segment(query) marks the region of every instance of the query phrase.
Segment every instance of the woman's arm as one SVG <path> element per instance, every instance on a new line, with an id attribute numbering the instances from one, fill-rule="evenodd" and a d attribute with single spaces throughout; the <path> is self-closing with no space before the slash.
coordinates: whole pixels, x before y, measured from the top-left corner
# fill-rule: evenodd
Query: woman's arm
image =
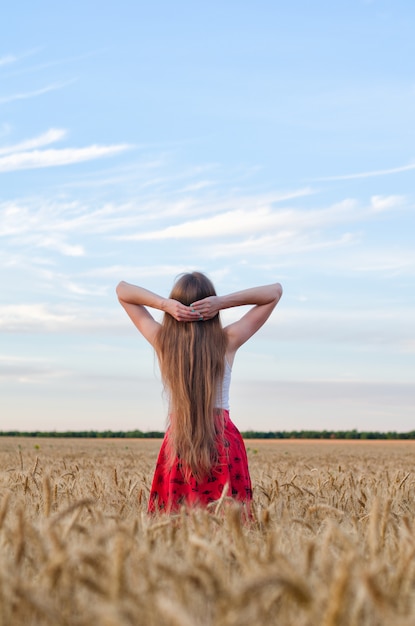
<path id="1" fill-rule="evenodd" d="M 192 303 L 191 307 L 201 314 L 205 319 L 209 319 L 215 316 L 221 310 L 246 305 L 264 305 L 269 303 L 276 299 L 278 301 L 282 293 L 282 286 L 278 283 L 268 285 L 255 287 L 221 296 L 209 296 L 201 300 Z"/>
<path id="2" fill-rule="evenodd" d="M 256 287 L 236 292 L 222 296 L 211 296 L 196 302 L 191 305 L 197 312 L 203 315 L 203 319 L 209 319 L 215 315 L 221 310 L 234 307 L 246 305 L 254 305 L 241 319 L 224 328 L 228 338 L 228 356 L 232 359 L 237 349 L 259 330 L 269 317 L 282 296 L 282 286 L 278 283 Z"/>
<path id="3" fill-rule="evenodd" d="M 178 321 L 193 321 L 199 318 L 199 314 L 188 307 L 173 299 L 163 297 L 144 288 L 121 281 L 116 288 L 116 293 L 121 304 L 137 328 L 149 342 L 153 345 L 160 325 L 153 317 L 145 307 L 149 307 L 163 311 L 171 315 Z"/>

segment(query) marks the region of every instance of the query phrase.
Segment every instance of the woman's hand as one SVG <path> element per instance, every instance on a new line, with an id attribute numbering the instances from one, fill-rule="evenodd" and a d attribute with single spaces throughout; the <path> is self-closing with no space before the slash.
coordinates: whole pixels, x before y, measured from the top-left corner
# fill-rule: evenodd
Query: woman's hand
<path id="1" fill-rule="evenodd" d="M 180 322 L 189 322 L 198 321 L 201 319 L 200 315 L 192 306 L 188 306 L 184 305 L 178 301 L 170 298 L 168 298 L 164 301 L 162 309 L 171 316 L 175 319 Z"/>
<path id="2" fill-rule="evenodd" d="M 207 320 L 211 319 L 217 315 L 220 310 L 220 296 L 209 296 L 201 300 L 195 302 L 190 305 L 190 308 L 194 310 L 200 317 L 200 319 Z"/>

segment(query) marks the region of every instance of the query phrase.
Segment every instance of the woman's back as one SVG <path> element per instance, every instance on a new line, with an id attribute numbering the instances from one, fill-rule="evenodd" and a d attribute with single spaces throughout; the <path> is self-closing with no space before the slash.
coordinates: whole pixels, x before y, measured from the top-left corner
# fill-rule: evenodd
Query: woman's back
<path id="1" fill-rule="evenodd" d="M 169 420 L 170 430 L 168 456 L 171 466 L 179 455 L 184 465 L 194 476 L 201 477 L 207 473 L 217 457 L 217 418 L 215 408 L 217 389 L 222 386 L 225 369 L 226 337 L 218 314 L 207 321 L 202 320 L 189 324 L 179 322 L 169 315 L 165 315 L 157 336 L 155 346 L 159 361 L 162 378 L 169 396 Z M 194 301 L 216 294 L 211 282 L 203 274 L 195 273 L 182 275 L 176 282 L 170 296 L 186 305 L 190 305 Z"/>
<path id="2" fill-rule="evenodd" d="M 170 398 L 169 425 L 159 456 L 152 484 L 149 510 L 174 510 L 183 502 L 205 504 L 219 498 L 226 484 L 232 496 L 243 502 L 249 502 L 252 496 L 246 452 L 240 433 L 229 418 L 229 389 L 233 360 L 238 349 L 265 323 L 281 297 L 282 289 L 278 283 L 249 289 L 218 297 L 210 280 L 198 271 L 181 276 L 176 282 L 168 299 L 140 287 L 121 282 L 117 288 L 119 300 L 140 332 L 155 348 L 159 361 L 163 381 Z M 254 306 L 237 321 L 222 329 L 219 315 L 220 310 L 250 304 Z M 156 322 L 145 307 L 152 307 L 165 312 L 162 324 Z"/>

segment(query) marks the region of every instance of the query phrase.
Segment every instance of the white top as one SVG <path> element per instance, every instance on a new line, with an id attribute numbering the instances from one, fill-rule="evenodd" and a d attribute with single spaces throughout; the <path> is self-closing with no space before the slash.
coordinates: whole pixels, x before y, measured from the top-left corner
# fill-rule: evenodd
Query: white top
<path id="1" fill-rule="evenodd" d="M 225 368 L 223 381 L 221 386 L 218 386 L 216 398 L 215 403 L 215 407 L 224 409 L 229 410 L 230 406 L 229 401 L 229 394 L 232 369 L 225 357 Z"/>
<path id="2" fill-rule="evenodd" d="M 230 386 L 232 369 L 225 356 L 225 367 L 223 380 L 222 385 L 218 385 L 215 402 L 215 408 L 219 408 L 224 409 L 229 411 L 230 408 L 229 397 Z M 168 392 L 169 408 L 169 413 L 171 413 L 171 408 L 170 395 Z"/>

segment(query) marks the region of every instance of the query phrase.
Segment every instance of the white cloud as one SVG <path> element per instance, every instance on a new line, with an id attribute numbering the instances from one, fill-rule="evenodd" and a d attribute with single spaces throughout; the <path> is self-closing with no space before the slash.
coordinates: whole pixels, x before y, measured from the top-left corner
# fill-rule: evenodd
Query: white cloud
<path id="1" fill-rule="evenodd" d="M 274 208 L 270 202 L 261 202 L 261 198 L 256 200 L 257 207 L 251 198 L 252 207 L 230 210 L 204 218 L 192 220 L 153 231 L 135 233 L 118 237 L 124 240 L 148 240 L 209 238 L 213 237 L 217 238 L 262 232 L 269 233 L 278 229 L 278 236 L 283 238 L 299 231 L 313 229 L 343 222 L 350 222 L 361 218 L 368 211 L 359 207 L 356 200 L 348 199 L 323 209 L 312 209 Z M 233 204 L 246 204 L 246 198 L 232 200 Z"/>
<path id="2" fill-rule="evenodd" d="M 31 139 L 25 140 L 17 144 L 0 147 L 0 155 L 2 155 L 31 150 L 53 143 L 60 140 L 67 135 L 67 131 L 63 129 L 54 129 L 52 128 L 43 134 Z"/>
<path id="3" fill-rule="evenodd" d="M 134 205 L 105 205 L 94 212 L 88 204 L 82 205 L 75 202 L 55 201 L 39 198 L 29 200 L 24 204 L 20 202 L 7 202 L 0 205 L 0 238 L 4 239 L 8 248 L 14 252 L 14 257 L 17 249 L 29 251 L 32 258 L 34 248 L 54 250 L 66 256 L 85 256 L 85 242 L 79 239 L 83 236 L 93 236 L 95 241 L 103 234 L 121 229 L 128 231 L 132 224 L 136 227 L 140 221 L 147 219 L 134 210 Z M 74 242 L 69 240 L 70 236 L 75 238 Z"/>
<path id="4" fill-rule="evenodd" d="M 43 333 L 47 334 L 62 333 L 86 333 L 90 334 L 103 333 L 124 334 L 130 330 L 121 313 L 99 309 L 89 309 L 85 307 L 76 307 L 72 305 L 64 305 L 54 306 L 41 303 L 32 303 L 30 304 L 21 304 L 0 306 L 0 333 Z M 114 304 L 116 299 L 114 294 Z"/>
<path id="5" fill-rule="evenodd" d="M 35 245 L 40 248 L 54 250 L 65 256 L 73 257 L 77 257 L 84 256 L 85 252 L 84 247 L 78 244 L 73 245 L 66 242 L 60 237 L 54 236 L 45 236 L 37 239 Z"/>
<path id="6" fill-rule="evenodd" d="M 113 186 L 119 188 L 123 188 L 127 183 L 131 189 L 131 184 L 134 184 L 134 188 L 142 189 L 148 185 L 149 177 L 149 170 L 157 168 L 163 165 L 163 161 L 156 159 L 147 159 L 147 160 L 124 164 L 120 167 L 113 167 L 110 169 L 102 169 L 98 172 L 94 171 L 93 173 L 87 172 L 80 174 L 78 179 L 64 183 L 60 188 L 71 189 L 92 189 L 97 187 L 100 189 Z M 135 146 L 137 149 L 141 146 Z"/>
<path id="7" fill-rule="evenodd" d="M 397 195 L 385 196 L 379 195 L 375 195 L 371 197 L 371 205 L 372 209 L 376 212 L 382 212 L 403 206 L 405 202 L 405 197 Z"/>
<path id="8" fill-rule="evenodd" d="M 415 275 L 415 251 L 405 246 L 398 247 L 388 247 L 384 246 L 374 248 L 370 251 L 363 249 L 354 252 L 353 257 L 348 259 L 347 264 L 347 268 L 353 272 L 372 273 L 378 274 L 382 272 L 386 275 L 391 276 L 403 274 Z M 341 258 L 338 260 L 333 259 L 333 266 L 337 265 L 339 261 L 345 265 Z"/>
<path id="9" fill-rule="evenodd" d="M 16 57 L 13 55 L 9 54 L 2 57 L 0 57 L 0 67 L 3 66 L 13 63 L 17 61 L 17 57 Z"/>
<path id="10" fill-rule="evenodd" d="M 44 359 L 27 356 L 23 357 L 17 357 L 13 355 L 0 355 L 0 382 L 4 381 L 7 382 L 14 381 L 21 384 L 48 383 L 52 380 L 58 379 L 68 375 L 69 371 L 61 368 L 57 368 L 55 364 L 51 363 Z"/>
<path id="11" fill-rule="evenodd" d="M 369 346 L 382 348 L 386 346 L 396 352 L 407 352 L 413 337 L 413 311 L 408 308 L 401 308 L 394 306 L 388 309 L 384 303 L 379 302 L 377 307 L 375 302 L 373 308 L 364 308 L 361 304 L 358 309 L 345 310 L 341 309 L 315 309 L 306 304 L 295 309 L 283 304 L 277 314 L 270 319 L 264 331 L 273 333 L 278 331 L 279 341 L 310 341 L 323 344 L 330 343 L 357 344 L 362 351 Z"/>
<path id="12" fill-rule="evenodd" d="M 153 231 L 136 233 L 119 237 L 125 240 L 158 240 L 183 238 L 187 239 L 200 238 L 222 237 L 253 233 L 276 228 L 291 226 L 297 221 L 298 213 L 292 209 L 273 211 L 271 207 L 266 206 L 252 209 L 238 209 L 224 212 L 205 218 L 190 221 Z"/>
<path id="13" fill-rule="evenodd" d="M 404 196 L 394 195 L 373 195 L 368 203 L 361 204 L 352 197 L 323 208 L 278 208 L 267 198 L 246 197 L 225 199 L 219 208 L 211 201 L 197 205 L 200 212 L 209 213 L 209 217 L 202 217 L 176 223 L 153 230 L 146 230 L 142 222 L 139 229 L 131 227 L 129 234 L 114 235 L 114 239 L 125 241 L 168 241 L 191 240 L 194 249 L 196 241 L 209 240 L 209 244 L 202 247 L 197 243 L 197 251 L 203 255 L 208 255 L 213 258 L 255 255 L 273 258 L 285 256 L 285 263 L 291 264 L 299 259 L 299 254 L 331 249 L 336 249 L 335 263 L 341 249 L 353 245 L 356 251 L 358 245 L 364 238 L 363 222 L 377 219 L 379 214 L 398 209 L 405 209 L 409 206 Z M 343 270 L 349 266 L 350 258 L 343 258 Z M 229 208 L 232 204 L 241 207 L 236 209 Z"/>
<path id="14" fill-rule="evenodd" d="M 195 188 L 192 195 L 186 194 L 175 185 L 183 179 L 182 175 L 177 177 L 159 178 L 150 181 L 146 177 L 141 187 L 142 191 L 147 187 L 159 184 L 159 188 L 154 190 L 146 200 L 142 210 L 153 215 L 154 218 L 174 218 L 190 216 L 194 218 L 202 215 L 215 216 L 237 210 L 249 214 L 259 209 L 268 208 L 283 201 L 311 195 L 315 193 L 311 188 L 303 188 L 291 191 L 265 194 L 222 193 L 197 195 Z M 211 184 L 219 187 L 221 182 L 217 181 Z M 191 177 L 195 172 L 190 172 Z M 178 195 L 179 199 L 174 199 Z"/>
<path id="15" fill-rule="evenodd" d="M 194 220 L 154 231 L 123 236 L 122 239 L 131 240 L 148 240 L 161 239 L 192 238 L 199 237 L 201 238 L 226 236 L 230 234 L 234 235 L 262 230 L 266 226 L 270 227 L 275 226 L 280 219 L 268 208 L 264 208 L 249 212 L 242 210 L 231 211 L 213 216 L 205 219 Z"/>
<path id="16" fill-rule="evenodd" d="M 0 158 L 0 172 L 61 166 L 66 165 L 83 162 L 112 155 L 118 154 L 132 147 L 126 144 L 119 145 L 105 146 L 94 145 L 83 148 L 76 148 L 40 150 L 36 150 L 25 152 L 21 152 Z"/>
<path id="17" fill-rule="evenodd" d="M 204 180 L 206 181 L 201 181 L 194 183 L 190 183 L 181 189 L 180 188 L 179 193 L 189 193 L 202 190 L 211 187 L 215 185 L 214 181 Z"/>
<path id="18" fill-rule="evenodd" d="M 415 339 L 408 339 L 407 341 L 403 342 L 401 348 L 402 348 L 402 352 L 415 355 Z"/>
<path id="19" fill-rule="evenodd" d="M 185 198 L 177 202 L 150 196 L 140 200 L 118 203 L 108 202 L 102 205 L 75 202 L 62 199 L 53 200 L 34 198 L 21 202 L 7 202 L 0 205 L 0 236 L 7 238 L 9 246 L 22 249 L 39 248 L 54 250 L 65 256 L 85 256 L 87 246 L 94 250 L 96 244 L 91 241 L 91 237 L 108 248 L 103 236 L 120 241 L 162 242 L 168 240 L 191 240 L 193 263 L 203 261 L 207 258 L 235 258 L 255 255 L 259 258 L 279 259 L 285 266 L 304 261 L 303 254 L 331 249 L 336 251 L 329 264 L 343 271 L 372 271 L 380 268 L 408 272 L 413 261 L 413 255 L 407 255 L 404 248 L 394 252 L 390 245 L 382 250 L 364 249 L 357 245 L 365 239 L 364 231 L 360 231 L 360 223 L 378 219 L 379 213 L 408 207 L 405 197 L 397 195 L 373 195 L 369 203 L 361 204 L 353 199 L 347 199 L 324 208 L 289 208 L 273 206 L 272 200 L 275 196 L 258 196 L 224 197 L 220 204 L 211 199 Z M 152 230 L 148 225 L 155 221 L 163 225 L 192 212 L 208 215 Z M 308 261 L 316 267 L 327 262 L 314 253 Z M 353 256 L 341 251 L 354 246 Z M 228 208 L 235 205 L 242 207 L 234 210 Z M 220 212 L 211 214 L 216 208 Z"/>
<path id="20" fill-rule="evenodd" d="M 70 293 L 80 296 L 88 296 L 99 297 L 107 295 L 108 289 L 106 286 L 102 287 L 91 286 L 72 281 L 73 280 L 63 280 L 62 287 L 66 289 Z"/>
<path id="21" fill-rule="evenodd" d="M 250 227 L 255 228 L 254 222 L 263 214 L 263 219 L 258 224 L 256 230 L 260 231 L 267 228 L 266 219 L 275 220 L 276 211 L 267 206 L 261 208 L 270 198 L 256 197 L 224 198 L 220 203 L 210 199 L 206 200 L 187 198 L 176 201 L 153 194 L 147 197 L 123 203 L 107 202 L 97 208 L 94 204 L 38 198 L 28 199 L 24 201 L 7 202 L 0 205 L 0 236 L 17 236 L 16 244 L 23 244 L 22 234 L 44 233 L 50 235 L 54 233 L 94 233 L 95 235 L 109 233 L 116 238 L 136 238 L 126 234 L 140 232 L 140 237 L 150 239 L 152 234 L 146 236 L 146 227 L 149 223 L 160 220 L 165 223 L 183 215 L 212 214 L 213 210 L 220 211 L 207 220 L 229 220 L 228 232 L 232 232 L 233 220 L 247 216 L 249 222 L 243 229 L 249 231 Z M 236 204 L 244 207 L 235 213 L 228 209 Z M 291 220 L 295 219 L 296 212 L 291 211 Z M 215 224 L 211 228 L 214 233 Z M 117 232 L 123 234 L 116 237 Z M 255 208 L 250 210 L 250 205 Z"/>
<path id="22" fill-rule="evenodd" d="M 382 305 L 356 310 L 348 310 L 332 308 L 313 309 L 308 303 L 295 307 L 282 303 L 278 310 L 259 333 L 257 341 L 265 341 L 269 347 L 274 341 L 276 346 L 282 343 L 330 346 L 352 346 L 355 350 L 356 367 L 359 367 L 359 359 L 364 357 L 366 351 L 379 351 L 383 356 L 385 368 L 389 368 L 388 354 L 404 354 L 413 353 L 414 348 L 413 331 L 413 311 L 406 308 L 386 310 Z M 114 336 L 129 335 L 135 331 L 117 304 L 114 284 L 114 293 L 105 307 L 81 303 L 77 306 L 73 303 L 56 305 L 40 303 L 17 304 L 0 306 L 0 333 L 65 334 Z M 77 295 L 97 295 L 86 289 L 84 285 L 72 284 L 65 279 L 61 291 L 74 288 Z M 223 319 L 225 324 L 232 323 L 243 314 L 244 309 L 239 308 L 224 312 Z M 212 271 L 211 275 L 216 283 L 222 279 Z"/>
<path id="23" fill-rule="evenodd" d="M 73 80 L 63 83 L 55 83 L 39 89 L 29 92 L 23 92 L 0 97 L 0 105 L 20 100 L 24 100 L 29 99 L 43 95 L 47 93 L 61 89 L 74 82 Z"/>
<path id="24" fill-rule="evenodd" d="M 31 332 L 35 331 L 40 332 L 45 331 L 52 332 L 64 327 L 74 320 L 74 316 L 67 313 L 53 311 L 44 304 L 21 304 L 17 305 L 8 305 L 0 307 L 0 332 Z"/>
<path id="25" fill-rule="evenodd" d="M 59 224 L 65 217 L 53 206 L 42 206 L 40 210 L 34 212 L 30 206 L 21 206 L 16 203 L 6 203 L 0 206 L 0 237 L 7 238 L 11 246 L 15 248 L 30 248 L 30 258 L 33 258 L 33 248 L 53 250 L 65 256 L 83 256 L 85 252 L 83 245 L 78 243 L 74 244 L 67 242 L 64 235 L 59 228 Z M 68 210 L 72 206 L 64 204 L 59 208 Z"/>
<path id="26" fill-rule="evenodd" d="M 241 430 L 258 429 L 258 415 L 261 415 L 261 430 L 302 430 L 307 429 L 320 430 L 349 430 L 354 428 L 360 431 L 405 431 L 413 430 L 413 408 L 415 400 L 415 389 L 413 384 L 401 384 L 396 382 L 322 380 L 257 381 L 247 380 L 233 382 L 233 396 L 232 407 L 238 418 L 238 426 Z M 269 412 L 269 405 L 274 408 Z"/>
<path id="27" fill-rule="evenodd" d="M 83 54 L 74 56 L 55 59 L 51 61 L 41 62 L 35 65 L 30 65 L 25 67 L 21 67 L 8 73 L 8 76 L 20 76 L 26 74 L 30 74 L 54 67 L 71 64 L 74 62 L 82 61 L 98 55 L 101 51 L 97 50 Z M 36 48 L 22 55 L 18 58 L 14 57 L 15 61 L 36 55 L 37 53 L 41 51 L 41 48 Z"/>
<path id="28" fill-rule="evenodd" d="M 4 137 L 10 134 L 12 127 L 10 124 L 6 123 L 2 123 L 0 127 L 0 137 Z"/>
<path id="29" fill-rule="evenodd" d="M 82 274 L 87 277 L 111 279 L 119 280 L 124 279 L 128 276 L 138 276 L 142 279 L 144 277 L 158 277 L 163 278 L 167 276 L 175 277 L 176 276 L 184 271 L 183 265 L 173 265 L 164 264 L 160 265 L 149 265 L 145 266 L 139 265 L 115 265 L 87 270 Z"/>
<path id="30" fill-rule="evenodd" d="M 408 171 L 415 170 L 415 163 L 411 163 L 406 165 L 382 170 L 377 170 L 358 173 L 332 176 L 315 178 L 311 179 L 313 181 L 328 181 L 347 180 L 362 179 L 366 178 L 383 176 L 396 174 Z"/>
<path id="31" fill-rule="evenodd" d="M 269 256 L 276 258 L 287 254 L 291 257 L 298 254 L 331 248 L 337 248 L 350 245 L 355 243 L 359 240 L 359 236 L 351 233 L 345 233 L 337 237 L 317 236 L 314 234 L 305 234 L 295 231 L 280 231 L 272 235 L 266 235 L 259 237 L 250 237 L 242 241 L 228 242 L 221 244 L 216 243 L 208 248 L 204 246 L 204 252 L 211 255 L 213 258 L 226 257 L 233 257 L 250 255 Z"/>

